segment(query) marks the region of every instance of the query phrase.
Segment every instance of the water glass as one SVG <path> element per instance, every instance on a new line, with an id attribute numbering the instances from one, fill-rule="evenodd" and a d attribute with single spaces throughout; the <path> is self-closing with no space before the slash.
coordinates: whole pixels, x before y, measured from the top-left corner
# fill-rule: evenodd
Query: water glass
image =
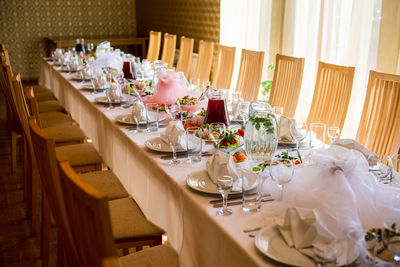
<path id="1" fill-rule="evenodd" d="M 352 229 L 347 232 L 346 237 L 347 248 L 346 249 L 346 266 L 350 267 L 355 266 L 369 267 L 375 266 L 376 258 L 376 246 L 378 243 L 378 239 L 376 235 L 370 232 L 364 237 L 363 231 L 354 229 Z M 371 256 L 367 255 L 367 250 L 370 251 L 370 255 Z"/>
<path id="2" fill-rule="evenodd" d="M 260 181 L 261 177 L 259 175 L 261 170 L 253 170 L 252 174 L 247 172 L 242 174 L 242 210 L 245 212 L 259 212 L 261 207 L 261 188 L 259 188 L 261 185 Z"/>
<path id="3" fill-rule="evenodd" d="M 250 107 L 250 102 L 246 101 L 243 101 L 238 104 L 238 114 L 239 114 L 241 119 L 242 119 L 244 125 L 246 123 L 249 117 Z"/>
<path id="4" fill-rule="evenodd" d="M 310 147 L 314 150 L 321 150 L 324 148 L 326 132 L 326 124 L 322 123 L 311 123 L 310 126 L 310 130 L 311 134 L 310 139 Z"/>
<path id="5" fill-rule="evenodd" d="M 218 215 L 223 216 L 231 215 L 232 214 L 232 210 L 228 208 L 227 207 L 227 200 L 228 196 L 232 189 L 233 183 L 233 177 L 229 176 L 218 176 L 217 179 L 217 187 L 219 192 L 220 192 L 223 199 L 223 207 L 217 211 Z"/>
<path id="6" fill-rule="evenodd" d="M 181 161 L 177 159 L 176 154 L 176 148 L 178 145 L 178 138 L 173 138 L 173 136 L 169 135 L 168 134 L 168 138 L 169 144 L 171 148 L 173 153 L 173 157 L 168 163 L 168 164 L 173 165 L 180 164 L 181 162 Z"/>
<path id="7" fill-rule="evenodd" d="M 278 196 L 278 201 L 282 201 L 283 200 L 283 196 L 284 186 L 291 181 L 294 175 L 294 172 L 295 166 L 292 161 L 286 159 L 284 163 L 278 158 L 276 156 L 271 162 L 269 167 L 270 175 L 273 181 L 275 181 L 278 185 L 280 189 L 279 198 Z"/>
<path id="8" fill-rule="evenodd" d="M 220 122 L 214 122 L 216 123 L 211 123 L 209 127 L 209 136 L 213 142 L 217 145 L 217 149 L 219 150 L 219 144 L 224 138 L 226 134 L 226 127 L 224 123 Z"/>
<path id="9" fill-rule="evenodd" d="M 191 89 L 200 87 L 200 78 L 190 78 L 190 87 Z"/>
<path id="10" fill-rule="evenodd" d="M 274 112 L 276 116 L 278 123 L 279 126 L 280 118 L 283 114 L 283 107 L 279 106 L 275 106 L 274 108 Z"/>
<path id="11" fill-rule="evenodd" d="M 187 143 L 188 163 L 196 162 L 200 162 L 201 161 L 202 153 L 203 141 L 199 132 L 200 131 L 199 127 L 188 127 L 186 131 Z"/>
<path id="12" fill-rule="evenodd" d="M 159 128 L 159 105 L 156 103 L 148 103 L 147 105 L 146 103 L 146 107 L 147 127 L 147 131 L 150 132 L 157 132 Z"/>
<path id="13" fill-rule="evenodd" d="M 339 138 L 340 134 L 340 128 L 336 126 L 330 126 L 329 128 L 328 126 L 328 130 L 327 133 L 329 138 L 331 142 L 331 144 Z"/>
<path id="14" fill-rule="evenodd" d="M 399 229 L 400 223 L 400 218 L 395 218 L 393 219 L 389 219 L 385 220 L 383 228 L 382 238 L 382 242 L 385 248 L 393 254 L 393 260 L 396 264 L 400 264 L 400 227 Z"/>

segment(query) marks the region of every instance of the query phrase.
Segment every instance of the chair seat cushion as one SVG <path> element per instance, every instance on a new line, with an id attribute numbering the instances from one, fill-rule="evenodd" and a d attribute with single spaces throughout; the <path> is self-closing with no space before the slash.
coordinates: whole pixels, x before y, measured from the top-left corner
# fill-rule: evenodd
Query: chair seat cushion
<path id="1" fill-rule="evenodd" d="M 109 206 L 112 227 L 113 235 L 116 240 L 142 237 L 162 235 L 165 232 L 159 228 L 146 219 L 144 215 L 135 201 L 131 198 L 124 198 L 113 200 L 108 202 Z"/>
<path id="2" fill-rule="evenodd" d="M 37 102 L 39 113 L 49 112 L 53 112 L 55 111 L 60 112 L 64 112 L 65 111 L 64 107 L 60 105 L 58 101 L 54 100 L 46 100 L 48 101 L 43 101 Z"/>
<path id="3" fill-rule="evenodd" d="M 159 267 L 179 267 L 179 258 L 177 253 L 174 249 L 169 246 L 165 245 L 161 245 L 130 254 L 119 258 L 119 266 L 123 267 L 134 266 Z"/>
<path id="4" fill-rule="evenodd" d="M 65 124 L 71 124 L 74 122 L 72 118 L 68 115 L 64 113 L 58 112 L 47 112 L 43 113 L 40 113 L 39 117 L 40 117 L 41 124 L 42 128 L 46 128 L 48 127 L 60 125 Z"/>
<path id="5" fill-rule="evenodd" d="M 78 174 L 81 178 L 96 189 L 106 194 L 108 200 L 110 200 L 129 197 L 129 195 L 121 183 L 118 178 L 110 169 L 106 171 L 100 171 L 84 173 L 85 174 Z"/>
<path id="6" fill-rule="evenodd" d="M 72 142 L 83 141 L 86 137 L 84 133 L 80 127 L 73 125 L 59 125 L 61 126 L 56 126 L 45 128 L 42 129 L 43 132 L 50 137 L 54 139 L 55 143 Z"/>
<path id="7" fill-rule="evenodd" d="M 48 88 L 44 86 L 40 85 L 36 85 L 32 86 L 32 87 L 35 94 L 37 93 L 46 92 L 50 92 L 52 91 Z"/>
<path id="8" fill-rule="evenodd" d="M 82 166 L 87 165 L 99 164 L 102 162 L 101 158 L 95 148 L 90 144 L 84 144 L 68 145 L 66 146 L 56 147 L 56 156 L 65 156 L 69 162 L 72 167 Z"/>
<path id="9" fill-rule="evenodd" d="M 44 91 L 40 92 L 34 93 L 35 98 L 38 102 L 50 100 L 57 100 L 57 99 L 54 94 L 50 91 Z"/>

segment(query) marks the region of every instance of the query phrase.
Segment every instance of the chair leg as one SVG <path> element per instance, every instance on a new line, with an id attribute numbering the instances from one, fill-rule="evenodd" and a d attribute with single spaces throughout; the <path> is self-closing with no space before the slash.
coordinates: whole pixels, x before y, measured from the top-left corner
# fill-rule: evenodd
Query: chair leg
<path id="1" fill-rule="evenodd" d="M 42 267 L 49 267 L 50 247 L 51 224 L 51 219 L 50 208 L 47 199 L 44 192 L 42 192 L 42 214 L 41 235 L 41 251 Z"/>
<path id="2" fill-rule="evenodd" d="M 123 248 L 122 250 L 123 256 L 125 256 L 129 254 L 129 248 Z"/>
<path id="3" fill-rule="evenodd" d="M 68 258 L 66 252 L 66 248 L 64 245 L 60 229 L 58 229 L 57 236 L 57 266 L 60 267 L 77 266 L 75 265 L 70 265 L 69 261 L 68 263 Z"/>
<path id="4" fill-rule="evenodd" d="M 18 136 L 16 132 L 12 130 L 11 133 L 11 172 L 15 174 L 17 162 L 17 136 Z"/>
<path id="5" fill-rule="evenodd" d="M 38 213 L 37 212 L 38 203 L 39 185 L 39 175 L 37 171 L 37 170 L 32 172 L 32 188 L 30 205 L 31 211 L 31 235 L 36 237 L 37 233 L 37 229 L 38 225 L 37 218 Z"/>

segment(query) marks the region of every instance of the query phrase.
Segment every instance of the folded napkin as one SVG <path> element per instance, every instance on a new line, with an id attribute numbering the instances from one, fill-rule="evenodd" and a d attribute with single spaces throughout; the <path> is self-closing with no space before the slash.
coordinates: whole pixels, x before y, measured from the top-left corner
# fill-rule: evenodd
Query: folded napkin
<path id="1" fill-rule="evenodd" d="M 296 136 L 300 136 L 303 135 L 296 126 L 296 121 L 294 118 L 284 117 L 286 116 L 281 116 L 279 123 L 279 129 L 278 134 L 279 132 L 279 140 L 288 142 L 292 142 L 294 141 L 292 137 L 290 129 L 293 127 L 295 128 L 295 132 Z"/>
<path id="2" fill-rule="evenodd" d="M 170 121 L 164 133 L 161 134 L 160 137 L 163 142 L 169 145 L 170 145 L 170 139 L 173 144 L 174 144 L 176 148 L 182 150 L 186 150 L 187 143 L 186 141 L 185 130 L 183 125 L 181 121 L 177 120 L 175 121 Z"/>
<path id="3" fill-rule="evenodd" d="M 101 74 L 97 75 L 94 81 L 94 84 L 96 88 L 102 88 L 106 87 L 107 83 L 106 75 L 104 74 Z"/>
<path id="4" fill-rule="evenodd" d="M 333 142 L 333 145 L 336 145 L 344 147 L 350 149 L 356 150 L 362 153 L 366 159 L 367 159 L 370 166 L 374 166 L 377 164 L 378 160 L 378 156 L 374 153 L 366 148 L 356 141 L 352 139 L 338 139 Z"/>
<path id="5" fill-rule="evenodd" d="M 233 157 L 229 154 L 222 151 L 216 151 L 214 155 L 207 161 L 206 165 L 208 174 L 213 183 L 217 184 L 217 177 L 226 176 L 232 176 L 234 183 L 232 189 L 234 191 L 241 191 L 241 185 L 239 177 L 239 173 L 233 161 Z"/>
<path id="6" fill-rule="evenodd" d="M 133 103 L 132 110 L 132 116 L 137 118 L 138 121 L 146 121 L 146 110 L 143 102 L 139 100 Z"/>
<path id="7" fill-rule="evenodd" d="M 335 243 L 334 235 L 321 224 L 317 220 L 314 211 L 309 209 L 293 208 L 288 208 L 285 215 L 283 225 L 278 224 L 278 228 L 283 238 L 289 247 L 295 248 L 303 254 L 319 262 L 323 261 L 329 257 L 329 253 L 334 249 Z"/>

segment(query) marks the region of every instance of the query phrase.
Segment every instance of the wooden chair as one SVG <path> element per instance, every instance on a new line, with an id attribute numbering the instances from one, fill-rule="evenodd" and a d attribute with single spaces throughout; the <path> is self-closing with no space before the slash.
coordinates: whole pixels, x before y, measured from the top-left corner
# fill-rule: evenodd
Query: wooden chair
<path id="1" fill-rule="evenodd" d="M 176 69 L 177 72 L 183 72 L 187 79 L 190 72 L 191 65 L 193 52 L 194 43 L 194 39 L 192 38 L 187 38 L 183 36 L 182 36 L 180 40 L 180 50 L 177 64 Z"/>
<path id="2" fill-rule="evenodd" d="M 273 79 L 272 87 L 269 99 L 269 103 L 273 106 L 282 106 L 284 111 L 284 116 L 294 117 L 297 105 L 301 87 L 303 74 L 304 62 L 304 58 L 298 58 L 277 54 L 276 57 L 276 66 Z"/>
<path id="3" fill-rule="evenodd" d="M 113 236 L 112 226 L 109 218 L 111 215 L 106 196 L 86 183 L 78 176 L 64 159 L 59 159 L 59 171 L 64 195 L 65 205 L 74 242 L 77 249 L 80 261 L 83 267 L 102 266 L 103 259 L 112 258 L 105 261 L 111 264 L 117 264 L 116 258 L 117 254 Z M 159 246 L 125 256 L 119 259 L 119 266 L 179 266 L 177 254 L 174 250 L 167 246 Z"/>
<path id="4" fill-rule="evenodd" d="M 219 89 L 229 89 L 231 82 L 233 73 L 235 58 L 236 48 L 220 45 L 219 44 L 218 49 L 217 64 L 213 81 L 213 86 Z"/>
<path id="5" fill-rule="evenodd" d="M 161 61 L 165 62 L 168 64 L 168 68 L 172 69 L 174 61 L 176 48 L 176 35 L 165 33 L 164 36 L 163 49 L 161 59 Z"/>
<path id="6" fill-rule="evenodd" d="M 394 155 L 399 152 L 400 144 L 400 76 L 372 71 L 370 71 L 369 80 L 362 114 L 356 138 L 357 141 L 372 151 L 378 154 Z"/>
<path id="7" fill-rule="evenodd" d="M 264 52 L 250 51 L 251 50 L 242 49 L 241 60 L 238 79 L 236 87 L 236 92 L 240 92 L 243 99 L 247 101 L 256 101 L 258 96 L 259 88 L 261 80 L 263 66 L 264 56 Z"/>
<path id="8" fill-rule="evenodd" d="M 200 84 L 204 81 L 209 81 L 210 79 L 211 66 L 212 66 L 213 59 L 214 43 L 201 40 L 200 40 L 199 44 L 199 48 L 198 59 L 196 69 L 193 77 L 194 79 L 198 79 L 200 80 Z"/>
<path id="9" fill-rule="evenodd" d="M 149 44 L 147 56 L 147 60 L 151 62 L 158 60 L 159 56 L 160 49 L 161 43 L 161 32 L 150 31 L 149 42 Z"/>
<path id="10" fill-rule="evenodd" d="M 345 119 L 351 95 L 355 67 L 347 67 L 324 63 L 325 62 L 319 62 L 317 75 L 313 98 L 311 107 L 306 124 L 315 123 L 324 123 L 328 126 L 337 126 L 343 129 Z"/>

